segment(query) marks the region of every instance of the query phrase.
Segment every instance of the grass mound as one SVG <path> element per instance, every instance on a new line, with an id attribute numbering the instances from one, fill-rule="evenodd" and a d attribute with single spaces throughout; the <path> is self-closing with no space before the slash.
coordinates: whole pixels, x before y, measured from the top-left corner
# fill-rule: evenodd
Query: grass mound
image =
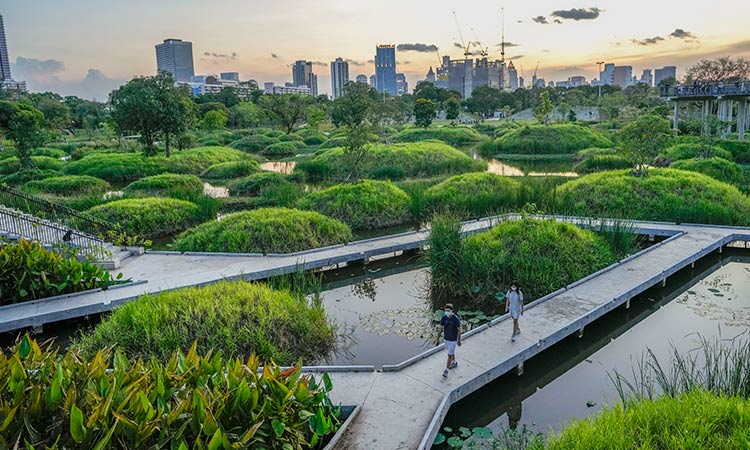
<path id="1" fill-rule="evenodd" d="M 410 209 L 410 198 L 406 193 L 388 181 L 377 181 L 367 180 L 352 184 L 340 184 L 330 188 L 313 193 L 301 199 L 298 204 L 301 209 L 313 210 L 341 221 L 356 229 L 372 229 L 393 226 L 409 222 L 411 218 Z"/>
<path id="2" fill-rule="evenodd" d="M 0 176 L 0 182 L 12 186 L 18 186 L 31 181 L 38 180 L 42 180 L 50 178 L 58 177 L 62 174 L 55 170 L 43 170 L 36 168 L 35 169 L 18 171 L 9 175 Z"/>
<path id="3" fill-rule="evenodd" d="M 31 159 L 37 169 L 42 170 L 52 170 L 59 171 L 64 165 L 66 163 L 58 159 L 45 156 L 32 156 Z M 0 161 L 0 175 L 9 175 L 17 172 L 21 170 L 21 165 L 19 157 L 11 157 L 1 160 Z"/>
<path id="4" fill-rule="evenodd" d="M 60 176 L 38 180 L 28 182 L 21 187 L 23 191 L 33 194 L 49 194 L 63 196 L 96 195 L 102 195 L 111 189 L 109 183 L 98 178 L 87 176 Z"/>
<path id="5" fill-rule="evenodd" d="M 614 146 L 612 141 L 596 131 L 579 125 L 571 124 L 555 124 L 553 125 L 528 125 L 514 130 L 493 141 L 483 142 L 480 148 L 481 153 L 488 155 L 497 154 L 566 154 L 593 147 L 605 148 Z"/>
<path id="6" fill-rule="evenodd" d="M 99 349 L 114 345 L 131 359 L 139 358 L 165 360 L 177 349 L 187 352 L 196 340 L 199 352 L 219 351 L 224 355 L 244 359 L 254 353 L 264 361 L 273 360 L 281 364 L 294 364 L 301 358 L 307 362 L 317 361 L 334 347 L 336 336 L 334 330 L 327 322 L 324 310 L 320 304 L 311 304 L 303 297 L 297 298 L 287 291 L 277 291 L 263 285 L 244 282 L 224 282 L 200 288 L 190 288 L 143 296 L 116 309 L 114 313 L 103 320 L 91 334 L 83 336 L 76 345 L 87 354 L 93 354 Z"/>
<path id="7" fill-rule="evenodd" d="M 292 140 L 293 141 L 286 141 L 280 142 L 270 145 L 264 149 L 261 153 L 263 155 L 269 157 L 292 156 L 296 154 L 298 150 L 306 147 L 305 142 Z"/>
<path id="8" fill-rule="evenodd" d="M 262 151 L 271 145 L 281 142 L 280 139 L 261 134 L 251 135 L 239 140 L 233 142 L 229 145 L 235 149 L 250 153 L 257 153 Z"/>
<path id="9" fill-rule="evenodd" d="M 166 172 L 177 173 L 199 175 L 211 166 L 222 163 L 241 161 L 247 157 L 245 154 L 238 150 L 226 147 L 198 147 L 174 153 L 170 158 L 161 158 L 162 163 Z"/>
<path id="10" fill-rule="evenodd" d="M 712 158 L 695 158 L 675 161 L 670 166 L 671 168 L 696 172 L 704 174 L 721 181 L 732 184 L 737 184 L 745 181 L 746 177 L 739 165 L 733 162 L 720 157 L 714 157 Z"/>
<path id="11" fill-rule="evenodd" d="M 172 174 L 161 174 L 140 179 L 128 185 L 124 190 L 125 194 L 130 197 L 170 197 L 184 200 L 193 201 L 202 195 L 204 190 L 202 181 L 196 175 Z"/>
<path id="12" fill-rule="evenodd" d="M 663 158 L 673 161 L 689 159 L 701 157 L 709 157 L 713 156 L 723 158 L 727 160 L 732 160 L 732 153 L 717 146 L 708 146 L 704 144 L 690 143 L 683 144 L 680 144 L 670 147 L 664 151 Z"/>
<path id="13" fill-rule="evenodd" d="M 556 195 L 557 207 L 559 212 L 585 216 L 606 217 L 620 217 L 632 219 L 735 225 L 750 225 L 750 199 L 740 193 L 735 187 L 699 173 L 672 169 L 658 169 L 652 168 L 645 177 L 632 176 L 629 170 L 602 172 L 585 176 L 558 186 Z"/>
<path id="14" fill-rule="evenodd" d="M 482 139 L 482 135 L 477 131 L 471 128 L 465 127 L 435 127 L 433 128 L 407 128 L 396 134 L 393 138 L 399 142 L 415 142 L 431 140 L 436 140 L 444 142 L 451 145 L 464 145 L 478 142 Z"/>
<path id="15" fill-rule="evenodd" d="M 435 142 L 420 142 L 388 145 L 382 144 L 371 145 L 368 149 L 367 155 L 360 165 L 360 173 L 366 178 L 397 180 L 401 178 L 424 178 L 433 176 L 486 170 L 486 163 L 474 160 L 466 154 L 446 144 Z M 298 164 L 299 170 L 312 174 L 314 169 L 316 176 L 337 180 L 345 179 L 349 174 L 349 165 L 342 147 L 323 151 L 307 162 Z"/>
<path id="16" fill-rule="evenodd" d="M 68 155 L 66 152 L 60 149 L 56 148 L 40 147 L 42 148 L 37 148 L 31 151 L 31 156 L 43 156 L 58 159 L 62 158 Z"/>
<path id="17" fill-rule="evenodd" d="M 99 178 L 112 183 L 124 183 L 134 181 L 141 178 L 165 172 L 158 158 L 149 158 L 133 153 L 94 153 L 76 161 L 69 162 L 64 169 L 65 173 L 71 175 L 84 175 Z"/>
<path id="18" fill-rule="evenodd" d="M 201 177 L 211 180 L 227 180 L 241 177 L 253 174 L 259 171 L 260 167 L 258 162 L 254 160 L 244 160 L 240 161 L 222 163 L 213 165 L 207 168 L 201 175 Z"/>
<path id="19" fill-rule="evenodd" d="M 199 220 L 200 211 L 197 205 L 187 201 L 168 198 L 141 198 L 118 200 L 89 209 L 87 213 L 105 220 L 119 224 L 125 233 L 150 238 L 170 235 L 184 230 L 196 224 Z"/>
<path id="20" fill-rule="evenodd" d="M 475 218 L 506 210 L 517 206 L 520 183 L 513 179 L 488 173 L 470 173 L 455 176 L 427 189 L 424 194 L 423 201 L 424 208 L 423 217 L 436 212 L 450 212 L 465 218 Z"/>
<path id="21" fill-rule="evenodd" d="M 343 223 L 315 212 L 281 208 L 264 208 L 255 210 L 231 214 L 218 221 L 207 222 L 182 234 L 175 240 L 174 247 L 181 251 L 251 253 L 288 253 L 348 242 L 352 236 L 349 227 Z"/>
<path id="22" fill-rule="evenodd" d="M 598 154 L 585 159 L 573 167 L 573 171 L 582 175 L 597 172 L 630 168 L 634 165 L 628 160 L 628 159 L 618 155 L 612 154 Z"/>
<path id="23" fill-rule="evenodd" d="M 231 195 L 236 196 L 256 196 L 261 195 L 263 191 L 291 184 L 285 175 L 280 173 L 263 171 L 233 181 L 229 183 L 228 187 Z"/>

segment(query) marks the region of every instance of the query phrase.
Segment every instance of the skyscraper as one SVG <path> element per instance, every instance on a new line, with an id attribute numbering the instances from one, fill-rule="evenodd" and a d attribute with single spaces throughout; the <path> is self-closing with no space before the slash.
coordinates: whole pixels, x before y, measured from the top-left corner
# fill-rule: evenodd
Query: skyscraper
<path id="1" fill-rule="evenodd" d="M 369 82 L 371 87 L 377 89 L 377 79 L 376 75 L 371 75 L 369 78 Z"/>
<path id="2" fill-rule="evenodd" d="M 230 81 L 234 81 L 239 82 L 239 73 L 237 72 L 223 72 L 219 75 L 221 80 Z"/>
<path id="3" fill-rule="evenodd" d="M 654 79 L 654 86 L 658 86 L 663 80 L 671 77 L 676 79 L 676 66 L 667 66 L 655 70 Z"/>
<path id="4" fill-rule="evenodd" d="M 432 83 L 435 83 L 436 81 L 436 76 L 434 71 L 433 70 L 432 66 L 431 66 L 426 76 L 425 81 Z"/>
<path id="5" fill-rule="evenodd" d="M 377 45 L 376 50 L 375 62 L 376 70 L 376 89 L 382 93 L 388 93 L 393 96 L 398 96 L 398 89 L 396 77 L 396 49 L 394 45 Z"/>
<path id="6" fill-rule="evenodd" d="M 4 27 L 4 23 L 2 15 L 0 15 L 0 81 L 8 81 L 12 80 L 11 72 L 10 67 L 10 61 L 7 46 L 6 36 Z"/>
<path id="7" fill-rule="evenodd" d="M 332 96 L 334 99 L 343 95 L 344 87 L 349 80 L 349 69 L 348 62 L 338 57 L 335 61 L 331 62 L 331 68 Z"/>
<path id="8" fill-rule="evenodd" d="M 368 83 L 368 78 L 366 75 L 360 74 L 361 75 L 357 75 L 356 80 L 357 83 L 361 83 L 367 85 Z"/>
<path id="9" fill-rule="evenodd" d="M 156 45 L 157 70 L 160 72 L 164 71 L 171 73 L 176 82 L 190 82 L 194 74 L 192 43 L 178 39 L 165 39 L 163 43 Z"/>
<path id="10" fill-rule="evenodd" d="M 294 66 L 292 67 L 293 85 L 296 86 L 307 86 L 311 90 L 313 97 L 318 95 L 317 77 L 315 73 L 314 75 L 312 62 L 300 60 L 295 62 Z"/>
<path id="11" fill-rule="evenodd" d="M 613 74 L 613 84 L 624 88 L 632 84 L 632 66 L 615 66 Z"/>
<path id="12" fill-rule="evenodd" d="M 605 65 L 604 70 L 600 73 L 599 82 L 602 85 L 611 85 L 615 84 L 614 82 L 614 78 L 615 64 L 610 63 Z"/>
<path id="13" fill-rule="evenodd" d="M 507 66 L 509 78 L 509 89 L 512 91 L 518 90 L 519 86 L 518 73 L 512 61 Z"/>
<path id="14" fill-rule="evenodd" d="M 397 89 L 398 95 L 402 95 L 410 93 L 409 92 L 408 82 L 404 73 L 397 73 L 396 76 L 397 85 Z"/>
<path id="15" fill-rule="evenodd" d="M 653 86 L 653 79 L 652 70 L 650 69 L 644 69 L 642 73 L 642 75 L 639 82 L 642 84 L 645 84 L 650 87 Z"/>

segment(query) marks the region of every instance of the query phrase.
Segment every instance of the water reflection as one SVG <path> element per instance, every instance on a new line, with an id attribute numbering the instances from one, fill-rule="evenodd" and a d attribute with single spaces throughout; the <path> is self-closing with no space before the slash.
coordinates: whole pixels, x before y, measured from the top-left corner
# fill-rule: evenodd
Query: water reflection
<path id="1" fill-rule="evenodd" d="M 296 161 L 271 161 L 260 164 L 260 168 L 263 170 L 276 172 L 284 174 L 292 174 L 296 166 Z"/>
<path id="2" fill-rule="evenodd" d="M 211 185 L 210 183 L 205 182 L 203 183 L 204 191 L 204 195 L 213 198 L 225 198 L 229 197 L 229 189 L 225 187 Z"/>
<path id="3" fill-rule="evenodd" d="M 577 173 L 570 171 L 554 171 L 560 167 L 549 167 L 550 170 L 530 170 L 518 164 L 515 166 L 510 163 L 501 161 L 496 159 L 490 159 L 488 162 L 488 167 L 487 172 L 503 176 L 550 176 L 573 177 L 578 177 Z"/>

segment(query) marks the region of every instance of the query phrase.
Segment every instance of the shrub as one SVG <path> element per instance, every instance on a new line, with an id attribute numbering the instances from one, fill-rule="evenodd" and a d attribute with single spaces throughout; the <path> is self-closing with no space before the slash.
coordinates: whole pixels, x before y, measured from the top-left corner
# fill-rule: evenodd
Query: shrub
<path id="1" fill-rule="evenodd" d="M 750 141 L 728 140 L 719 140 L 715 142 L 715 145 L 731 153 L 734 158 L 728 158 L 725 156 L 715 154 L 715 156 L 720 156 L 734 161 L 740 163 L 750 163 Z"/>
<path id="2" fill-rule="evenodd" d="M 65 163 L 59 159 L 42 156 L 32 156 L 31 159 L 37 169 L 42 170 L 54 170 L 56 171 L 61 169 Z M 16 157 L 7 158 L 0 161 L 0 175 L 7 175 L 12 174 L 21 170 L 20 160 Z"/>
<path id="3" fill-rule="evenodd" d="M 520 183 L 513 179 L 488 173 L 469 173 L 452 177 L 430 188 L 425 192 L 423 201 L 424 205 L 423 217 L 428 216 L 436 212 L 449 212 L 467 218 L 471 217 L 475 218 L 490 214 L 508 210 L 517 206 Z"/>
<path id="4" fill-rule="evenodd" d="M 282 364 L 293 364 L 300 359 L 312 363 L 326 356 L 334 347 L 336 335 L 331 325 L 327 323 L 324 309 L 319 302 L 309 303 L 304 295 L 294 296 L 288 291 L 277 291 L 263 285 L 241 282 L 223 282 L 205 287 L 180 289 L 142 297 L 118 308 L 101 322 L 92 333 L 83 336 L 77 344 L 86 355 L 92 355 L 99 349 L 115 345 L 131 359 L 135 358 L 166 360 L 176 348 L 187 352 L 195 341 L 199 352 L 216 351 L 224 355 L 245 359 L 254 353 L 263 361 L 274 360 Z"/>
<path id="5" fill-rule="evenodd" d="M 476 123 L 473 127 L 477 132 L 490 137 L 498 138 L 510 131 L 519 128 L 521 125 L 514 121 L 504 120 L 506 121 L 494 122 L 482 122 Z"/>
<path id="6" fill-rule="evenodd" d="M 718 157 L 711 158 L 696 158 L 676 161 L 670 165 L 671 168 L 696 172 L 704 174 L 721 181 L 732 184 L 738 184 L 745 181 L 745 175 L 739 165 L 731 161 Z"/>
<path id="7" fill-rule="evenodd" d="M 617 153 L 614 148 L 598 148 L 594 147 L 585 149 L 579 151 L 574 155 L 573 160 L 580 161 L 594 156 L 603 155 L 609 155 Z"/>
<path id="8" fill-rule="evenodd" d="M 680 144 L 667 148 L 662 156 L 670 161 L 674 161 L 702 157 L 709 157 L 714 156 L 730 160 L 732 160 L 732 153 L 717 146 L 709 146 L 698 143 L 686 143 L 684 144 Z"/>
<path id="9" fill-rule="evenodd" d="M 579 174 L 586 174 L 603 171 L 631 168 L 633 165 L 628 159 L 622 156 L 613 154 L 601 154 L 589 157 L 574 166 L 573 171 Z"/>
<path id="10" fill-rule="evenodd" d="M 279 139 L 260 134 L 256 135 L 252 135 L 240 140 L 233 142 L 229 145 L 233 148 L 244 151 L 244 152 L 255 153 L 259 152 L 271 145 L 281 142 Z"/>
<path id="11" fill-rule="evenodd" d="M 200 147 L 176 152 L 169 158 L 160 158 L 166 171 L 173 173 L 178 173 L 198 175 L 213 165 L 223 163 L 241 161 L 247 157 L 242 152 L 228 147 Z"/>
<path id="12" fill-rule="evenodd" d="M 56 148 L 52 148 L 42 147 L 43 148 L 38 148 L 31 151 L 31 156 L 43 156 L 58 159 L 65 157 L 67 154 L 66 152 L 60 149 Z"/>
<path id="13" fill-rule="evenodd" d="M 13 186 L 18 186 L 30 181 L 48 179 L 46 178 L 60 177 L 60 172 L 53 170 L 42 170 L 37 168 L 35 169 L 18 171 L 12 174 L 0 177 L 0 183 L 7 184 Z"/>
<path id="14" fill-rule="evenodd" d="M 260 170 L 258 162 L 253 160 L 243 160 L 241 161 L 229 162 L 212 165 L 205 170 L 201 175 L 202 178 L 213 180 L 227 180 L 241 177 L 253 174 Z"/>
<path id="15" fill-rule="evenodd" d="M 285 175 L 275 172 L 262 171 L 233 181 L 228 184 L 230 195 L 235 196 L 256 196 L 261 195 L 264 190 L 275 188 L 282 185 L 290 184 Z"/>
<path id="16" fill-rule="evenodd" d="M 288 253 L 348 242 L 351 238 L 351 232 L 348 226 L 338 221 L 315 212 L 281 208 L 266 208 L 228 215 L 220 220 L 203 224 L 178 236 L 174 244 L 175 249 L 182 251 L 250 253 Z"/>
<path id="17" fill-rule="evenodd" d="M 365 159 L 360 163 L 360 172 L 366 178 L 376 178 L 372 175 L 382 175 L 386 167 L 388 171 L 397 171 L 407 177 L 430 177 L 438 175 L 460 173 L 486 170 L 486 163 L 474 160 L 464 153 L 445 144 L 436 142 L 419 142 L 388 145 L 378 144 L 369 146 Z M 342 148 L 337 148 L 324 151 L 318 154 L 306 164 L 299 164 L 300 170 L 307 170 L 309 164 L 318 165 L 317 170 L 332 179 L 338 180 L 346 178 L 349 173 L 349 167 Z"/>
<path id="18" fill-rule="evenodd" d="M 166 236 L 182 231 L 196 224 L 199 220 L 200 209 L 193 203 L 187 201 L 167 198 L 142 198 L 138 199 L 125 199 L 115 201 L 89 209 L 87 213 L 111 222 L 119 224 L 126 234 L 141 236 L 147 238 Z"/>
<path id="19" fill-rule="evenodd" d="M 460 233 L 460 222 L 439 217 L 429 239 L 430 247 L 428 255 L 432 271 L 433 289 L 440 295 L 467 297 L 480 301 L 492 300 L 498 290 L 506 291 L 513 280 L 519 281 L 526 301 L 530 301 L 563 287 L 611 264 L 616 258 L 605 240 L 590 231 L 585 231 L 571 224 L 549 220 L 526 219 L 504 222 L 488 231 L 470 236 L 461 242 Z"/>
<path id="20" fill-rule="evenodd" d="M 556 197 L 558 212 L 586 216 L 605 217 L 623 217 L 628 219 L 707 223 L 711 224 L 744 225 L 750 224 L 750 199 L 744 196 L 734 187 L 702 174 L 672 169 L 650 169 L 648 175 L 643 177 L 632 176 L 628 170 L 595 173 L 566 183 L 557 188 Z"/>
<path id="21" fill-rule="evenodd" d="M 322 143 L 320 146 L 321 149 L 330 149 L 334 148 L 343 147 L 346 143 L 346 137 L 337 136 L 335 137 L 331 136 L 330 139 Z"/>
<path id="22" fill-rule="evenodd" d="M 285 141 L 276 143 L 269 146 L 260 153 L 265 156 L 291 156 L 295 154 L 299 149 L 307 147 L 302 141 Z"/>
<path id="23" fill-rule="evenodd" d="M 300 209 L 310 209 L 343 222 L 355 229 L 370 229 L 387 227 L 409 222 L 411 218 L 409 207 L 410 200 L 408 195 L 390 182 L 365 180 L 354 184 L 342 184 L 310 194 L 300 200 L 299 205 Z"/>
<path id="24" fill-rule="evenodd" d="M 311 135 L 307 137 L 305 137 L 303 142 L 307 145 L 310 146 L 315 146 L 320 145 L 327 141 L 328 140 L 325 136 L 321 134 L 316 134 L 318 135 Z"/>
<path id="25" fill-rule="evenodd" d="M 558 154 L 573 153 L 580 150 L 592 147 L 612 147 L 613 143 L 605 136 L 589 128 L 573 124 L 556 124 L 552 125 L 528 125 L 510 132 L 490 143 L 484 144 L 480 150 L 485 154 Z"/>
<path id="26" fill-rule="evenodd" d="M 50 194 L 64 196 L 93 195 L 102 195 L 110 190 L 110 185 L 105 181 L 94 177 L 70 175 L 72 176 L 59 176 L 41 180 L 31 181 L 22 186 L 23 191 L 33 194 Z"/>
<path id="27" fill-rule="evenodd" d="M 22 240 L 16 243 L 0 243 L 0 306 L 98 288 L 104 288 L 111 284 L 110 273 L 87 262 L 79 262 L 74 256 L 46 250 L 40 243 Z"/>
<path id="28" fill-rule="evenodd" d="M 203 183 L 197 176 L 191 175 L 169 174 L 161 174 L 140 179 L 128 185 L 124 190 L 127 196 L 132 197 L 170 197 L 184 200 L 195 201 L 198 197 L 202 195 L 204 190 Z"/>
<path id="29" fill-rule="evenodd" d="M 112 183 L 127 183 L 145 177 L 165 172 L 158 158 L 149 158 L 133 153 L 95 153 L 76 161 L 69 162 L 66 166 L 64 172 L 70 175 L 85 175 L 103 179 Z"/>
<path id="30" fill-rule="evenodd" d="M 395 135 L 394 140 L 401 142 L 416 142 L 430 140 L 438 140 L 451 145 L 464 145 L 478 142 L 482 139 L 482 135 L 474 129 L 466 127 L 436 127 L 434 128 L 407 128 Z"/>
<path id="31" fill-rule="evenodd" d="M 110 449 L 114 450 L 170 448 L 175 449 L 263 448 L 271 450 L 319 448 L 320 440 L 335 432 L 339 424 L 340 408 L 334 408 L 328 396 L 332 386 L 327 374 L 320 386 L 312 376 L 302 374 L 299 367 L 283 371 L 275 363 L 267 363 L 261 368 L 259 358 L 230 359 L 209 351 L 202 357 L 192 348 L 186 355 L 176 351 L 167 362 L 130 360 L 121 352 L 103 348 L 89 359 L 71 349 L 62 357 L 53 350 L 42 351 L 37 343 L 26 336 L 7 354 L 0 355 L 0 376 L 7 381 L 0 386 L 0 395 L 7 400 L 2 406 L 4 421 L 0 444 L 4 448 L 18 447 L 48 449 Z"/>

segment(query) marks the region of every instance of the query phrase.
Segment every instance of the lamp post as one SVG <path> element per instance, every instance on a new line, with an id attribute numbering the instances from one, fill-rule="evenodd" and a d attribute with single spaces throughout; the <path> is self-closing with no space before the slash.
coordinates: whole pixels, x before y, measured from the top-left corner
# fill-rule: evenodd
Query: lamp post
<path id="1" fill-rule="evenodd" d="M 595 63 L 598 65 L 599 75 L 599 81 L 598 98 L 599 104 L 601 99 L 602 83 L 602 75 L 601 77 L 602 71 L 601 66 L 606 63 L 604 61 L 600 61 Z"/>

